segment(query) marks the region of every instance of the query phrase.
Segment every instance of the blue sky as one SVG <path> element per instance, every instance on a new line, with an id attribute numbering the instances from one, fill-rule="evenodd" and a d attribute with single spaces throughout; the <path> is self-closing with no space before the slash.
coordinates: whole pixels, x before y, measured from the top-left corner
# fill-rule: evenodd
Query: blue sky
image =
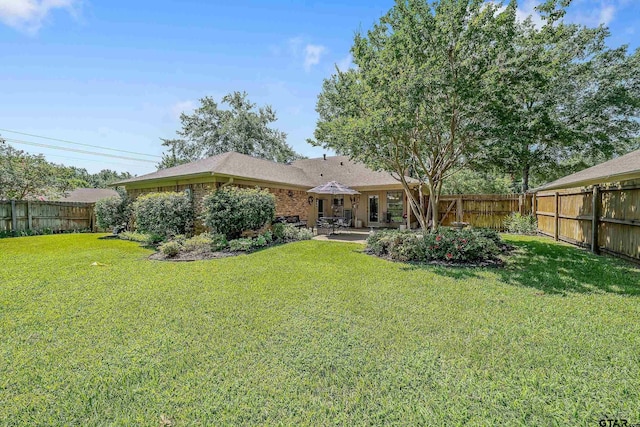
<path id="1" fill-rule="evenodd" d="M 172 138 L 179 127 L 179 111 L 190 111 L 201 97 L 208 95 L 218 99 L 232 90 L 246 90 L 254 103 L 273 105 L 279 117 L 276 127 L 288 133 L 288 142 L 299 152 L 308 156 L 320 156 L 323 151 L 308 145 L 304 140 L 312 136 L 316 121 L 315 104 L 323 79 L 331 74 L 335 64 L 346 67 L 350 62 L 349 51 L 353 36 L 358 29 L 366 30 L 393 5 L 393 0 L 253 1 L 202 1 L 39 0 L 0 0 L 0 128 L 108 147 L 157 155 L 162 153 L 159 137 Z M 608 24 L 612 33 L 609 45 L 629 44 L 634 49 L 639 46 L 640 0 L 574 0 L 567 19 L 589 25 Z M 113 159 L 16 144 L 17 148 L 44 154 L 52 161 L 86 168 L 93 172 L 107 168 L 141 174 L 156 170 L 152 163 Z M 23 136 L 0 130 L 3 137 L 66 146 L 71 145 Z M 532 12 L 537 0 L 521 0 L 519 4 L 521 16 Z"/>

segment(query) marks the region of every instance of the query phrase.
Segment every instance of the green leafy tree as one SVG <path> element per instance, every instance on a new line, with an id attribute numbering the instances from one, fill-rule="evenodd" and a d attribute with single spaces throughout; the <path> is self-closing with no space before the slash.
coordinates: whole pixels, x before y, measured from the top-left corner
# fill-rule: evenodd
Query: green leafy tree
<path id="1" fill-rule="evenodd" d="M 557 1 L 549 1 L 538 8 L 546 22 L 541 28 L 536 27 L 530 19 L 517 24 L 515 32 L 504 52 L 506 59 L 503 66 L 493 74 L 492 85 L 496 88 L 490 119 L 486 121 L 486 148 L 478 162 L 481 168 L 494 166 L 520 179 L 522 191 L 528 190 L 532 176 L 534 181 L 542 183 L 638 148 L 635 138 L 640 130 L 640 49 L 628 56 L 626 45 L 613 49 L 607 48 L 605 42 L 610 33 L 604 26 L 593 28 L 562 22 L 566 2 L 559 6 Z"/>
<path id="2" fill-rule="evenodd" d="M 227 105 L 227 110 L 210 97 L 200 99 L 201 105 L 190 115 L 182 113 L 180 117 L 182 129 L 178 131 L 179 139 L 162 139 L 162 145 L 168 147 L 158 168 L 170 167 L 226 152 L 233 151 L 278 162 L 288 162 L 301 157 L 287 144 L 285 133 L 269 126 L 277 120 L 275 112 L 270 105 L 259 107 L 250 102 L 245 92 L 233 92 L 223 97 L 221 104 Z"/>
<path id="3" fill-rule="evenodd" d="M 99 172 L 92 174 L 85 169 L 71 166 L 70 169 L 77 179 L 86 182 L 86 187 L 93 188 L 108 188 L 110 184 L 112 184 L 118 181 L 127 179 L 132 177 L 131 173 L 127 172 L 119 172 L 108 169 L 104 169 Z"/>
<path id="4" fill-rule="evenodd" d="M 428 3 L 424 0 L 397 0 L 395 5 L 366 35 L 357 34 L 351 51 L 356 67 L 345 72 L 338 71 L 325 81 L 317 105 L 319 119 L 312 143 L 333 149 L 378 170 L 390 171 L 403 185 L 413 213 L 425 230 L 432 223 L 434 230 L 438 225 L 438 203 L 444 180 L 475 155 L 480 138 L 481 125 L 493 87 L 487 83 L 499 67 L 506 41 L 511 37 L 515 20 L 515 0 L 502 10 L 500 4 L 478 0 L 442 0 Z M 412 184 L 404 178 L 408 174 L 419 181 L 417 197 L 412 190 Z M 428 188 L 431 209 L 425 209 L 422 183 Z"/>
<path id="5" fill-rule="evenodd" d="M 72 170 L 64 166 L 50 163 L 41 155 L 33 155 L 16 149 L 5 143 L 0 143 L 0 199 L 9 199 L 22 200 L 43 198 L 52 199 L 62 197 L 67 192 L 77 187 L 86 185 L 86 182 L 76 177 Z"/>
<path id="6" fill-rule="evenodd" d="M 513 181 L 510 176 L 492 171 L 482 170 L 475 170 L 465 167 L 455 172 L 443 183 L 442 190 L 442 194 L 509 194 L 515 192 L 513 185 Z"/>

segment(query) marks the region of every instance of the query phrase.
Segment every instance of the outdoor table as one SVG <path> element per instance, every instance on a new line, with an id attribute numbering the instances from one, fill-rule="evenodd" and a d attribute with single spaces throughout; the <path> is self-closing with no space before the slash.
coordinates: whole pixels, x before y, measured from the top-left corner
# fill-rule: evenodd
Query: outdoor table
<path id="1" fill-rule="evenodd" d="M 346 219 L 343 217 L 321 217 L 323 218 L 319 218 L 318 222 L 320 223 L 324 222 L 328 223 L 331 227 L 332 230 L 330 234 L 335 234 L 336 226 L 341 220 L 343 221 Z"/>

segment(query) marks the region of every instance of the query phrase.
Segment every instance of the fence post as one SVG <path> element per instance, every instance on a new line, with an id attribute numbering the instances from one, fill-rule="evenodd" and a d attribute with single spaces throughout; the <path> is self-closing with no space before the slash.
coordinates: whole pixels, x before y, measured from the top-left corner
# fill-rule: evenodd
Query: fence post
<path id="1" fill-rule="evenodd" d="M 593 185 L 592 202 L 592 228 L 591 251 L 595 254 L 599 254 L 599 240 L 598 236 L 599 228 L 599 220 L 600 216 L 601 204 L 600 198 L 601 196 L 600 189 L 598 185 Z"/>
<path id="2" fill-rule="evenodd" d="M 27 208 L 28 222 L 27 224 L 28 230 L 32 230 L 33 226 L 32 225 L 32 210 L 31 201 L 27 201 Z"/>
<path id="3" fill-rule="evenodd" d="M 536 194 L 535 192 L 532 196 L 531 203 L 531 212 L 533 216 L 537 219 L 537 208 L 536 204 L 537 200 L 536 198 Z"/>
<path id="4" fill-rule="evenodd" d="M 17 217 L 16 204 L 15 200 L 11 200 L 11 211 L 12 227 L 12 231 L 14 235 L 17 231 Z"/>
<path id="5" fill-rule="evenodd" d="M 518 211 L 520 215 L 524 215 L 524 205 L 523 196 L 524 195 L 520 194 L 518 196 Z"/>
<path id="6" fill-rule="evenodd" d="M 462 222 L 463 220 L 464 213 L 463 210 L 463 201 L 462 197 L 459 197 L 457 200 L 457 207 L 456 214 L 457 218 L 456 221 L 458 222 Z"/>
<path id="7" fill-rule="evenodd" d="M 554 220 L 555 224 L 554 231 L 554 240 L 557 241 L 559 240 L 559 193 L 556 191 L 554 194 L 554 206 L 555 204 L 554 213 Z"/>

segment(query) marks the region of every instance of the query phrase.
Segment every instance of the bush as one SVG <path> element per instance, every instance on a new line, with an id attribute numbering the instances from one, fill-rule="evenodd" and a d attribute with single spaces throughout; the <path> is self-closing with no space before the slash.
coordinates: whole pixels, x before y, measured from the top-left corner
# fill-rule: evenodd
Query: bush
<path id="1" fill-rule="evenodd" d="M 163 240 L 162 236 L 151 234 L 142 233 L 136 232 L 123 232 L 118 235 L 119 239 L 133 241 L 141 243 L 148 245 L 153 245 L 158 243 Z"/>
<path id="2" fill-rule="evenodd" d="M 126 226 L 129 222 L 131 218 L 132 208 L 130 200 L 126 195 L 122 196 L 114 196 L 98 200 L 95 205 L 96 222 L 100 228 L 110 229 L 115 227 Z"/>
<path id="3" fill-rule="evenodd" d="M 367 251 L 379 256 L 385 256 L 398 261 L 416 261 L 420 262 L 435 261 L 458 262 L 470 262 L 494 259 L 501 251 L 500 247 L 502 243 L 498 234 L 490 231 L 472 230 L 458 230 L 442 228 L 435 233 L 418 234 L 411 231 L 385 230 L 377 232 L 370 236 L 367 241 Z"/>
<path id="4" fill-rule="evenodd" d="M 254 249 L 258 249 L 267 246 L 268 243 L 264 235 L 260 235 L 253 239 L 252 240 L 252 248 Z"/>
<path id="5" fill-rule="evenodd" d="M 175 256 L 181 251 L 182 247 L 179 242 L 175 241 L 167 241 L 169 242 L 162 243 L 159 247 L 160 251 L 165 255 L 169 257 L 173 257 Z"/>
<path id="6" fill-rule="evenodd" d="M 258 230 L 272 221 L 275 216 L 275 196 L 265 190 L 230 187 L 223 187 L 205 197 L 203 201 L 204 213 L 203 217 L 204 223 L 217 233 L 223 234 L 229 239 L 237 238 L 242 232 L 250 230 Z"/>
<path id="7" fill-rule="evenodd" d="M 509 233 L 520 234 L 537 234 L 537 220 L 535 216 L 531 215 L 521 215 L 518 211 L 517 213 L 513 213 L 505 219 L 504 224 L 506 229 Z"/>
<path id="8" fill-rule="evenodd" d="M 287 242 L 291 242 L 303 240 L 309 240 L 313 237 L 313 233 L 309 229 L 296 227 L 290 224 L 282 223 L 273 224 L 272 229 L 273 240 L 282 243 Z"/>
<path id="9" fill-rule="evenodd" d="M 192 228 L 194 215 L 193 208 L 190 198 L 187 194 L 181 193 L 164 192 L 162 193 L 152 193 L 142 196 L 135 201 L 133 207 L 137 229 L 144 233 L 156 234 L 168 238 L 181 234 L 189 234 Z"/>
<path id="10" fill-rule="evenodd" d="M 202 254 L 211 252 L 213 244 L 213 242 L 211 237 L 208 233 L 204 233 L 185 240 L 182 246 L 185 251 L 189 252 L 193 252 Z"/>
<path id="11" fill-rule="evenodd" d="M 434 233 L 425 234 L 422 240 L 422 251 L 421 258 L 424 260 L 436 260 L 466 262 L 487 260 L 495 258 L 501 251 L 496 241 L 486 235 L 494 236 L 493 234 L 480 232 L 476 230 L 462 230 L 458 231 L 449 229 L 444 229 Z"/>
<path id="12" fill-rule="evenodd" d="M 211 249 L 214 251 L 220 251 L 228 248 L 229 244 L 225 235 L 221 234 L 217 234 L 213 233 L 215 234 L 210 234 L 211 242 Z"/>
<path id="13" fill-rule="evenodd" d="M 245 251 L 250 251 L 253 247 L 253 243 L 252 239 L 248 238 L 241 238 L 239 239 L 230 240 L 229 243 L 229 249 L 234 252 Z"/>

